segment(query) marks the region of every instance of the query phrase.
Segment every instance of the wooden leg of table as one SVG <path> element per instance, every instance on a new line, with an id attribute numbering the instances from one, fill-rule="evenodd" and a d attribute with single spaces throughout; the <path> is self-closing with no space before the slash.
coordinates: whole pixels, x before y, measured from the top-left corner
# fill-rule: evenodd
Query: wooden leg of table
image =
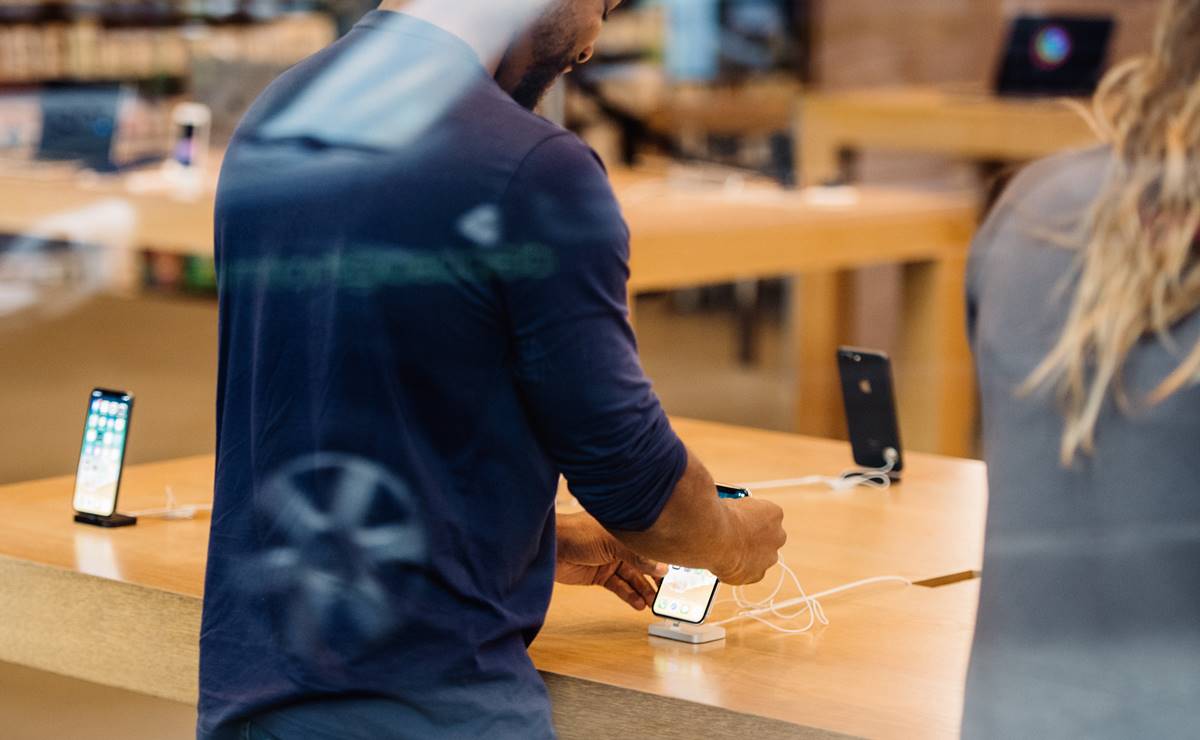
<path id="1" fill-rule="evenodd" d="M 758 329 L 760 286 L 758 280 L 745 280 L 734 284 L 737 340 L 737 355 L 739 364 L 744 367 L 752 366 L 758 360 Z"/>
<path id="2" fill-rule="evenodd" d="M 842 147 L 837 150 L 838 171 L 837 180 L 841 184 L 855 183 L 860 181 L 862 173 L 861 154 L 858 150 L 850 147 Z"/>
<path id="3" fill-rule="evenodd" d="M 798 117 L 794 131 L 794 139 L 798 144 L 796 155 L 796 180 L 802 187 L 815 186 L 833 180 L 839 179 L 842 174 L 842 153 L 844 149 L 838 138 L 838 132 L 824 121 L 823 117 L 805 111 Z"/>
<path id="4" fill-rule="evenodd" d="M 806 147 L 800 158 L 803 179 L 799 180 L 804 187 L 813 187 L 831 182 L 840 181 L 843 177 L 843 167 L 842 150 L 832 143 L 812 141 L 806 141 L 804 145 Z"/>
<path id="5" fill-rule="evenodd" d="M 143 284 L 142 267 L 143 255 L 141 251 L 128 248 L 115 248 L 107 250 L 106 258 L 112 260 L 112 293 L 126 297 L 134 297 L 143 291 Z"/>
<path id="6" fill-rule="evenodd" d="M 976 453 L 976 399 L 974 377 L 965 326 L 965 259 L 953 258 L 941 261 L 906 266 L 901 346 L 897 358 L 896 377 L 902 439 L 908 449 L 967 457 Z"/>
<path id="7" fill-rule="evenodd" d="M 836 123 L 819 108 L 807 102 L 800 110 L 792 129 L 793 138 L 798 144 L 796 148 L 796 178 L 800 187 L 810 187 L 837 180 L 852 180 L 857 178 L 857 153 L 853 147 L 842 143 L 842 133 Z"/>
<path id="8" fill-rule="evenodd" d="M 793 280 L 789 322 L 790 343 L 796 358 L 797 385 L 795 431 L 808 435 L 844 439 L 846 434 L 836 359 L 836 348 L 847 339 L 852 317 L 852 287 L 849 273 L 823 272 L 802 275 Z"/>

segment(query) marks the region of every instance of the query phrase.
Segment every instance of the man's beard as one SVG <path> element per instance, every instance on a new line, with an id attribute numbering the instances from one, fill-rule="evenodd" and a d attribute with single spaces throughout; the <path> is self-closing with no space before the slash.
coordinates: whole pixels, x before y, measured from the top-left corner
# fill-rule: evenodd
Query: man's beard
<path id="1" fill-rule="evenodd" d="M 535 109 L 545 95 L 557 80 L 574 61 L 574 53 L 572 44 L 562 42 L 552 23 L 547 23 L 535 32 L 533 44 L 533 64 L 525 72 L 511 95 L 518 104 L 531 111 Z"/>
<path id="2" fill-rule="evenodd" d="M 545 95 L 561 75 L 565 67 L 550 65 L 535 64 L 521 79 L 518 85 L 511 95 L 518 104 L 531 111 L 535 110 Z"/>

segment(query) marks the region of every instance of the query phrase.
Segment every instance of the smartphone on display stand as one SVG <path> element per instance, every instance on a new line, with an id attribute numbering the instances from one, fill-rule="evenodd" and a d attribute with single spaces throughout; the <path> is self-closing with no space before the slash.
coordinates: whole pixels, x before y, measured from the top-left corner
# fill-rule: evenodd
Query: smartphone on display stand
<path id="1" fill-rule="evenodd" d="M 185 102 L 176 105 L 172 112 L 172 120 L 174 127 L 174 139 L 171 156 L 172 160 L 178 167 L 188 170 L 202 170 L 206 163 L 208 153 L 212 115 L 210 109 L 201 103 Z"/>
<path id="2" fill-rule="evenodd" d="M 706 570 L 670 565 L 656 596 L 652 609 L 654 615 L 673 621 L 695 624 L 700 624 L 706 619 L 714 597 L 718 589 L 719 581 L 712 573 Z"/>
<path id="3" fill-rule="evenodd" d="M 667 574 L 662 580 L 651 611 L 655 615 L 672 621 L 699 625 L 706 619 L 719 585 L 717 577 L 707 570 L 670 565 Z M 730 486 L 717 485 L 718 496 L 723 499 L 739 499 L 749 497 L 750 491 Z"/>
<path id="4" fill-rule="evenodd" d="M 894 460 L 888 474 L 897 481 L 903 468 L 903 460 L 897 415 L 891 361 L 885 353 L 853 347 L 841 347 L 838 351 L 838 364 L 848 429 L 855 463 L 865 468 L 887 468 L 894 454 Z"/>
<path id="5" fill-rule="evenodd" d="M 172 119 L 174 134 L 170 158 L 163 165 L 163 176 L 179 190 L 180 194 L 186 197 L 197 197 L 204 186 L 206 165 L 208 156 L 211 125 L 211 112 L 207 106 L 197 103 L 186 102 L 177 104 L 173 110 Z"/>
<path id="6" fill-rule="evenodd" d="M 116 508 L 133 407 L 133 395 L 124 391 L 94 388 L 89 396 L 74 492 L 75 521 L 106 527 L 125 526 L 136 523 L 136 518 L 117 514 Z"/>

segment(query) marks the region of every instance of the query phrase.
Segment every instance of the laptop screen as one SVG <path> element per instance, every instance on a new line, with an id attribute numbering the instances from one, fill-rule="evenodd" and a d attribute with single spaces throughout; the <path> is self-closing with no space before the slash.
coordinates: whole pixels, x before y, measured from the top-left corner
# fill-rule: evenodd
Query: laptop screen
<path id="1" fill-rule="evenodd" d="M 48 85 L 41 91 L 42 123 L 42 134 L 36 157 L 46 160 L 79 160 L 84 166 L 101 170 L 110 168 L 113 143 L 116 133 L 118 114 L 122 93 L 121 84 L 68 84 Z"/>
<path id="2" fill-rule="evenodd" d="M 1020 16 L 1013 21 L 1001 63 L 996 86 L 997 94 L 1016 96 L 1027 95 L 1078 96 L 1089 95 L 1094 92 L 1104 72 L 1115 25 L 1114 20 L 1106 17 L 1052 16 Z"/>

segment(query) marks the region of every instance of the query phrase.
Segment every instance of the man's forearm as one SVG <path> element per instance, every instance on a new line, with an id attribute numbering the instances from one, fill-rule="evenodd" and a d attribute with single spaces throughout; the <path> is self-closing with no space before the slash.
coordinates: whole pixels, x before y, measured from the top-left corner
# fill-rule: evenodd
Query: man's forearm
<path id="1" fill-rule="evenodd" d="M 639 554 L 655 560 L 684 566 L 714 570 L 729 566 L 731 551 L 735 556 L 738 542 L 733 513 L 717 496 L 715 482 L 702 463 L 689 452 L 687 468 L 655 524 L 645 532 L 612 532 L 615 536 Z"/>

